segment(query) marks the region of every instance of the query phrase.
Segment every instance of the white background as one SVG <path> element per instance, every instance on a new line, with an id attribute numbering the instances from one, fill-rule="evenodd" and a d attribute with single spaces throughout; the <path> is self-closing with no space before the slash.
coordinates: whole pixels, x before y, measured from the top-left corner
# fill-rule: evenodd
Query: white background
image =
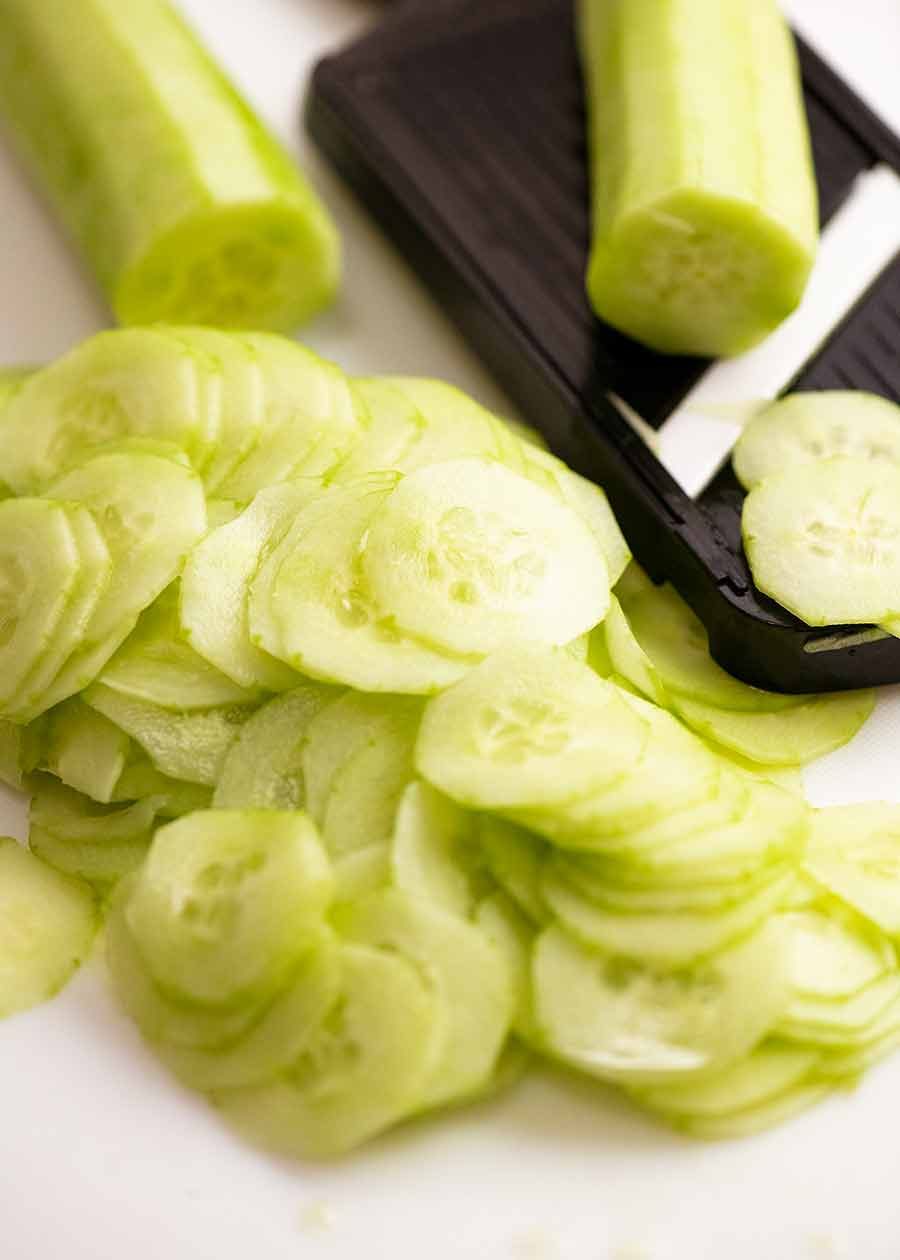
<path id="1" fill-rule="evenodd" d="M 658 1128 L 602 1089 L 541 1076 L 503 1101 L 398 1133 L 339 1166 L 313 1170 L 273 1160 L 233 1140 L 201 1102 L 172 1085 L 107 999 L 100 967 L 93 966 L 57 1002 L 5 1023 L 0 1031 L 0 1257 L 4 1260 L 385 1260 L 876 1260 L 900 1259 L 900 1058 L 879 1068 L 854 1095 L 839 1096 L 781 1130 L 742 1144 L 691 1145 Z M 301 157 L 338 218 L 346 244 L 346 283 L 340 304 L 309 331 L 307 340 L 351 369 L 444 375 L 498 408 L 509 407 L 435 305 L 300 135 L 297 120 L 305 73 L 316 57 L 373 19 L 377 7 L 350 0 L 185 0 L 187 10 L 258 109 Z M 0 146 L 0 362 L 47 360 L 107 320 L 45 210 Z M 787 6 L 799 25 L 900 130 L 900 7 L 897 0 L 795 0 Z M 816 802 L 900 796 L 900 693 L 884 696 L 875 717 L 853 746 L 813 768 L 806 783 Z M 0 800 L 0 827 L 21 829 L 21 804 Z"/>

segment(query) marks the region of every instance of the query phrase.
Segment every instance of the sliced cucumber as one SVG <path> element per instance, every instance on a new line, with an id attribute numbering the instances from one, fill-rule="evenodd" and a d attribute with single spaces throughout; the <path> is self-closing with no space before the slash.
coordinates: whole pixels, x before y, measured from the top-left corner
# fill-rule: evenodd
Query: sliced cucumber
<path id="1" fill-rule="evenodd" d="M 900 805 L 884 803 L 870 803 L 818 810 L 813 813 L 810 843 L 805 863 L 806 869 L 819 884 L 869 920 L 889 936 L 900 939 Z"/>
<path id="2" fill-rule="evenodd" d="M 218 811 L 193 814 L 159 829 L 124 910 L 128 926 L 152 976 L 163 991 L 202 1004 L 229 1005 L 278 987 L 292 968 L 309 937 L 319 925 L 334 891 L 330 868 L 313 825 L 303 814 L 271 811 Z"/>
<path id="3" fill-rule="evenodd" d="M 465 678 L 426 706 L 416 752 L 418 771 L 448 796 L 478 809 L 524 809 L 530 806 L 552 807 L 609 787 L 629 771 L 639 759 L 648 734 L 647 722 L 630 708 L 619 691 L 561 650 L 522 646 L 497 655 L 470 671 Z"/>
<path id="4" fill-rule="evenodd" d="M 13 788 L 21 789 L 26 776 L 36 769 L 43 759 L 44 724 L 40 719 L 26 727 L 0 718 L 0 781 Z"/>
<path id="5" fill-rule="evenodd" d="M 486 872 L 472 816 L 427 784 L 416 780 L 406 788 L 399 802 L 391 845 L 391 878 L 395 887 L 411 896 L 434 904 L 450 913 L 466 918 L 470 916 L 477 902 L 491 890 L 493 882 Z"/>
<path id="6" fill-rule="evenodd" d="M 172 778 L 161 773 L 137 745 L 132 745 L 129 763 L 125 767 L 114 791 L 113 800 L 119 802 L 130 802 L 152 797 L 156 800 L 160 817 L 172 818 L 210 807 L 212 794 L 208 787 Z"/>
<path id="7" fill-rule="evenodd" d="M 744 503 L 742 522 L 744 545 L 753 576 L 758 588 L 811 626 L 880 623 L 900 615 L 900 465 L 838 457 L 786 469 L 751 490 Z"/>
<path id="8" fill-rule="evenodd" d="M 531 1044 L 536 1044 L 538 1036 L 534 1023 L 531 968 L 534 933 L 532 925 L 505 893 L 496 893 L 479 902 L 475 912 L 475 923 L 505 960 L 510 981 L 515 996 L 512 1026 L 514 1031 Z"/>
<path id="9" fill-rule="evenodd" d="M 716 356 L 741 353 L 770 333 L 799 304 L 814 260 L 818 227 L 816 188 L 793 39 L 774 0 L 664 0 L 579 0 L 580 44 L 586 78 L 593 177 L 593 242 L 586 287 L 599 317 L 661 352 Z"/>
<path id="10" fill-rule="evenodd" d="M 502 459 L 510 444 L 511 437 L 494 415 L 462 391 L 444 382 L 428 379 L 405 377 L 387 377 L 383 382 L 402 395 L 406 402 L 417 410 L 424 422 L 415 441 L 397 462 L 380 466 L 394 468 L 409 473 L 449 460 L 468 458 Z M 512 438 L 515 448 L 519 444 Z"/>
<path id="11" fill-rule="evenodd" d="M 352 902 L 390 886 L 392 878 L 392 859 L 391 844 L 386 841 L 378 841 L 361 848 L 353 850 L 334 860 L 333 865 L 336 886 L 335 899 L 336 903 Z"/>
<path id="12" fill-rule="evenodd" d="M 406 476 L 373 516 L 363 556 L 364 572 L 377 604 L 396 621 L 399 630 L 456 655 L 484 655 L 525 639 L 561 646 L 591 629 L 605 616 L 609 603 L 609 581 L 604 554 L 582 519 L 540 488 L 496 462 L 470 458 L 434 465 Z"/>
<path id="13" fill-rule="evenodd" d="M 88 886 L 54 870 L 9 838 L 0 840 L 0 1019 L 22 1011 L 49 999 L 63 988 L 79 965 L 88 957 L 98 924 L 95 900 Z"/>
<path id="14" fill-rule="evenodd" d="M 110 721 L 77 698 L 73 698 L 51 711 L 45 728 L 44 761 L 46 768 L 69 786 L 101 803 L 108 803 L 112 800 L 129 756 L 130 742 L 128 736 Z"/>
<path id="15" fill-rule="evenodd" d="M 318 1158 L 340 1155 L 406 1117 L 420 1105 L 444 1043 L 445 1025 L 440 999 L 430 990 L 416 967 L 401 956 L 358 945 L 344 945 L 341 950 L 343 981 L 341 999 L 301 1054 L 277 1083 L 220 1093 L 215 1100 L 225 1119 L 242 1134 L 270 1149 L 295 1157 Z"/>
<path id="16" fill-rule="evenodd" d="M 668 696 L 663 681 L 654 664 L 636 637 L 628 619 L 618 599 L 614 595 L 606 619 L 594 634 L 603 634 L 611 672 L 623 680 L 640 694 L 661 707 L 668 707 Z"/>
<path id="17" fill-rule="evenodd" d="M 506 820 L 485 813 L 477 819 L 477 833 L 490 872 L 510 899 L 534 924 L 544 926 L 549 916 L 541 891 L 541 879 L 548 846 L 542 838 Z"/>
<path id="18" fill-rule="evenodd" d="M 851 1050 L 868 1044 L 881 1027 L 884 1017 L 900 1004 L 900 974 L 893 971 L 866 985 L 853 995 L 840 1000 L 831 1000 L 794 993 L 777 1027 L 778 1034 L 793 1041 L 836 1050 Z"/>
<path id="19" fill-rule="evenodd" d="M 839 1002 L 855 997 L 862 990 L 897 970 L 896 952 L 886 939 L 873 932 L 866 932 L 864 922 L 854 924 L 850 916 L 822 910 L 795 911 L 785 917 L 791 932 L 789 955 L 789 976 L 793 992 L 798 996 L 819 1001 Z"/>
<path id="20" fill-rule="evenodd" d="M 536 942 L 533 969 L 536 1017 L 543 1044 L 548 1051 L 581 1071 L 606 1079 L 649 1084 L 677 1080 L 735 1062 L 754 1048 L 777 1020 L 787 1000 L 784 927 L 776 922 L 767 924 L 743 942 L 686 970 L 656 970 L 600 951 L 584 948 L 557 925 L 546 930 Z"/>
<path id="21" fill-rule="evenodd" d="M 412 399 L 388 379 L 364 378 L 353 381 L 353 389 L 368 417 L 369 422 L 362 437 L 335 471 L 331 480 L 338 483 L 345 483 L 378 471 L 388 469 L 403 470 L 413 461 L 412 453 L 427 427 L 427 421 Z"/>
<path id="22" fill-rule="evenodd" d="M 760 1105 L 718 1116 L 668 1117 L 677 1129 L 691 1136 L 703 1139 L 719 1140 L 749 1137 L 784 1123 L 824 1099 L 834 1088 L 831 1082 L 814 1079 L 792 1088 Z"/>
<path id="23" fill-rule="evenodd" d="M 748 491 L 767 478 L 799 465 L 839 456 L 847 456 L 900 466 L 900 407 L 885 398 L 861 391 L 812 391 L 789 395 L 759 409 L 744 428 L 732 454 L 735 474 Z"/>

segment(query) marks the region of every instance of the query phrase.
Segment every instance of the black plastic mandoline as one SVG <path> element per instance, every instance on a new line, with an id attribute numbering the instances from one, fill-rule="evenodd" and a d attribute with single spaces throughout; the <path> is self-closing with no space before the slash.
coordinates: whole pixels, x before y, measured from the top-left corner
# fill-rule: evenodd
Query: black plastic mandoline
<path id="1" fill-rule="evenodd" d="M 715 658 L 738 677 L 773 690 L 804 692 L 900 681 L 900 641 L 867 627 L 809 629 L 755 589 L 740 545 L 742 492 L 728 463 L 696 502 L 687 496 L 607 398 L 614 391 L 657 428 L 706 370 L 704 361 L 667 357 L 648 351 L 594 319 L 584 293 L 589 211 L 582 89 L 569 0 L 408 0 L 370 35 L 317 67 L 306 106 L 310 132 L 424 279 L 521 409 L 564 459 L 604 486 L 635 555 L 655 579 L 670 579 L 705 622 Z M 900 171 L 900 142 L 815 53 L 800 46 L 824 222 L 838 209 L 860 172 L 881 161 Z M 898 256 L 795 380 L 791 388 L 858 388 L 900 399 L 900 260 Z"/>

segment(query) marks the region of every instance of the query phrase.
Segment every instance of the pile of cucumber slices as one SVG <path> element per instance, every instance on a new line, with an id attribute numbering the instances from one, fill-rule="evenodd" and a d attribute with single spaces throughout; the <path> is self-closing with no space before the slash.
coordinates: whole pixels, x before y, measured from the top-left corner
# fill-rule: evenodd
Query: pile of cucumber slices
<path id="1" fill-rule="evenodd" d="M 812 811 L 802 795 L 797 768 L 850 740 L 872 712 L 872 692 L 796 698 L 762 692 L 728 676 L 710 659 L 704 629 L 672 589 L 654 587 L 633 563 L 603 492 L 549 454 L 531 432 L 506 424 L 448 385 L 404 378 L 356 379 L 278 336 L 159 327 L 101 333 L 46 369 L 9 376 L 1 396 L 5 492 L 0 511 L 0 775 L 32 796 L 28 848 L 0 842 L 0 1015 L 23 1009 L 55 993 L 87 955 L 100 921 L 112 983 L 123 1007 L 177 1079 L 207 1095 L 232 1127 L 264 1146 L 300 1157 L 336 1156 L 413 1115 L 482 1097 L 512 1083 L 537 1054 L 621 1087 L 671 1124 L 700 1136 L 742 1135 L 770 1125 L 848 1082 L 900 1042 L 900 807 L 876 805 Z"/>

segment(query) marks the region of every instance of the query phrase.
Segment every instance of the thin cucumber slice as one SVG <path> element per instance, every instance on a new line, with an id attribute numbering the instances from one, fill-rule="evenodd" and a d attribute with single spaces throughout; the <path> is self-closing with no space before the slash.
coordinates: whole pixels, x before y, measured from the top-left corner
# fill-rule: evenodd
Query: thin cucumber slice
<path id="1" fill-rule="evenodd" d="M 43 759 L 44 724 L 39 719 L 26 727 L 0 718 L 0 781 L 13 788 L 21 789 L 26 776 L 36 769 Z"/>
<path id="2" fill-rule="evenodd" d="M 710 1140 L 723 1140 L 749 1137 L 781 1125 L 820 1102 L 832 1092 L 834 1087 L 830 1082 L 812 1080 L 790 1089 L 763 1104 L 720 1116 L 681 1116 L 668 1118 L 675 1128 L 689 1136 Z"/>
<path id="3" fill-rule="evenodd" d="M 793 1041 L 822 1046 L 831 1049 L 851 1049 L 866 1045 L 872 1040 L 873 1032 L 881 1027 L 883 1018 L 900 1003 L 900 973 L 891 972 L 870 983 L 851 996 L 841 1000 L 828 1000 L 794 993 L 777 1027 L 778 1034 Z"/>
<path id="4" fill-rule="evenodd" d="M 63 988 L 79 965 L 88 957 L 98 924 L 95 900 L 87 885 L 55 871 L 8 837 L 0 840 L 0 1019 L 47 1001 Z"/>
<path id="5" fill-rule="evenodd" d="M 590 1075 L 635 1084 L 653 1084 L 677 1080 L 735 1062 L 757 1045 L 776 1021 L 787 1000 L 784 926 L 772 921 L 737 945 L 686 970 L 658 970 L 582 946 L 557 925 L 546 930 L 536 942 L 533 966 L 536 1018 L 543 1045 L 549 1052 Z"/>
<path id="6" fill-rule="evenodd" d="M 610 671 L 622 679 L 647 699 L 662 707 L 668 707 L 668 698 L 665 686 L 652 661 L 638 641 L 618 599 L 613 595 L 607 616 L 602 626 L 594 634 L 605 634 L 605 645 L 610 665 Z"/>
<path id="7" fill-rule="evenodd" d="M 784 916 L 791 932 L 789 952 L 789 977 L 793 992 L 799 996 L 824 1001 L 842 1001 L 853 997 L 888 974 L 896 971 L 897 961 L 895 950 L 885 938 L 866 929 L 864 921 L 853 922 L 850 916 L 810 908 Z"/>
<path id="8" fill-rule="evenodd" d="M 415 407 L 425 421 L 416 441 L 407 450 L 400 461 L 387 466 L 409 473 L 449 460 L 468 458 L 487 458 L 502 459 L 509 446 L 510 438 L 494 415 L 461 390 L 441 381 L 407 377 L 386 377 L 383 382 L 403 396 L 407 403 Z"/>
<path id="9" fill-rule="evenodd" d="M 418 771 L 448 796 L 478 809 L 524 809 L 530 806 L 552 807 L 602 790 L 626 775 L 639 760 L 648 734 L 647 722 L 629 707 L 621 692 L 560 649 L 520 646 L 486 660 L 452 688 L 426 705 L 416 753 Z"/>
<path id="10" fill-rule="evenodd" d="M 423 1108 L 461 1101 L 482 1088 L 491 1075 L 511 1025 L 515 999 L 504 959 L 475 927 L 424 902 L 419 902 L 395 890 L 387 890 L 337 910 L 335 921 L 339 932 L 351 941 L 396 952 L 415 963 L 447 1014 L 444 1044 L 419 1104 Z"/>
<path id="11" fill-rule="evenodd" d="M 131 632 L 136 624 L 136 617 L 131 617 L 100 640 L 80 646 L 71 654 L 54 679 L 30 709 L 18 708 L 16 720 L 26 722 L 33 721 L 57 705 L 75 696 L 94 682 L 105 666 Z"/>
<path id="12" fill-rule="evenodd" d="M 504 959 L 514 995 L 513 1031 L 532 1045 L 539 1038 L 534 1023 L 531 967 L 533 943 L 535 934 L 531 922 L 517 909 L 516 904 L 503 892 L 488 896 L 477 905 L 474 918 L 476 925 Z"/>
<path id="13" fill-rule="evenodd" d="M 152 833 L 149 829 L 143 839 L 123 840 L 107 840 L 99 844 L 74 840 L 32 824 L 29 833 L 29 850 L 49 866 L 64 874 L 81 879 L 102 894 L 121 879 L 137 869 L 144 859 L 148 850 Z"/>
<path id="14" fill-rule="evenodd" d="M 81 575 L 81 559 L 69 512 L 63 505 L 37 499 L 10 499 L 0 502 L 0 703 L 5 717 L 7 707 L 15 703 L 22 685 L 44 656 L 53 649 L 54 637 L 64 623 Z"/>
<path id="15" fill-rule="evenodd" d="M 174 779 L 161 773 L 138 747 L 133 744 L 129 761 L 116 785 L 112 800 L 119 802 L 133 802 L 152 796 L 157 802 L 159 817 L 172 818 L 210 807 L 212 793 L 208 787 Z"/>
<path id="16" fill-rule="evenodd" d="M 159 829 L 124 910 L 128 926 L 152 976 L 163 991 L 201 1004 L 232 1005 L 279 986 L 294 965 L 306 941 L 320 923 L 334 891 L 331 870 L 314 827 L 303 814 L 271 811 L 217 811 L 194 814 Z"/>
<path id="17" fill-rule="evenodd" d="M 586 945 L 661 967 L 678 968 L 715 953 L 756 928 L 785 905 L 793 886 L 794 874 L 776 870 L 770 880 L 743 900 L 728 907 L 705 911 L 621 912 L 605 909 L 590 899 L 575 885 L 552 871 L 546 872 L 542 885 L 542 894 L 550 910 L 570 933 Z"/>
<path id="18" fill-rule="evenodd" d="M 404 707 L 408 702 L 392 697 L 362 694 L 330 688 L 331 702 L 321 706 L 314 716 L 303 749 L 304 773 L 308 811 L 320 825 L 324 817 L 330 792 L 339 771 L 368 747 L 376 745 L 393 730 L 402 735 L 410 723 L 414 723 L 413 710 Z"/>
<path id="19" fill-rule="evenodd" d="M 748 491 L 767 478 L 799 465 L 839 456 L 845 456 L 900 466 L 900 409 L 893 401 L 862 391 L 812 391 L 792 394 L 760 408 L 744 428 L 732 453 L 735 474 Z"/>
<path id="20" fill-rule="evenodd" d="M 306 790 L 303 766 L 303 753 L 310 725 L 325 706 L 332 704 L 341 692 L 322 684 L 306 682 L 263 705 L 240 730 L 222 765 L 213 799 L 215 808 L 301 809 L 306 806 Z"/>
<path id="21" fill-rule="evenodd" d="M 343 683 L 365 691 L 427 693 L 444 688 L 465 673 L 467 664 L 400 636 L 376 604 L 363 578 L 360 563 L 370 525 L 396 482 L 396 476 L 384 475 L 332 489 L 301 512 L 282 542 L 264 560 L 251 586 L 249 606 L 251 642 L 301 672 L 328 681 Z"/>
<path id="22" fill-rule="evenodd" d="M 882 623 L 900 614 L 900 465 L 839 457 L 787 469 L 753 489 L 744 502 L 742 524 L 744 544 L 753 577 L 759 589 L 811 626 Z"/>
<path id="23" fill-rule="evenodd" d="M 815 881 L 891 937 L 900 939 L 900 805 L 886 803 L 869 803 L 818 810 L 813 813 L 810 843 L 805 862 L 806 869 Z"/>
<path id="24" fill-rule="evenodd" d="M 399 629 L 443 650 L 460 655 L 485 655 L 515 642 L 532 640 L 560 646 L 591 630 L 606 614 L 609 604 L 609 581 L 604 554 L 581 517 L 540 488 L 497 462 L 469 458 L 437 464 L 406 476 L 373 516 L 363 556 L 363 569 L 377 604 L 394 618 Z"/>
<path id="25" fill-rule="evenodd" d="M 803 697 L 781 695 L 754 688 L 735 679 L 713 661 L 709 653 L 708 638 L 704 626 L 673 588 L 665 586 L 652 589 L 638 598 L 627 601 L 624 609 L 634 636 L 662 684 L 663 692 L 669 691 L 693 701 L 726 709 L 753 712 L 776 712 L 803 704 Z"/>
<path id="26" fill-rule="evenodd" d="M 283 692 L 297 684 L 297 673 L 251 643 L 247 607 L 250 584 L 265 546 L 277 545 L 301 509 L 321 490 L 321 482 L 312 478 L 262 490 L 247 509 L 232 522 L 210 533 L 190 554 L 183 570 L 180 586 L 180 621 L 188 642 L 205 659 L 240 686 Z"/>
<path id="27" fill-rule="evenodd" d="M 392 878 L 392 852 L 390 842 L 380 841 L 352 851 L 333 860 L 333 868 L 336 888 L 335 895 L 336 904 L 355 901 L 389 886 Z"/>
<path id="28" fill-rule="evenodd" d="M 77 698 L 73 698 L 51 711 L 45 727 L 44 762 L 47 769 L 70 787 L 101 803 L 109 803 L 112 799 L 129 757 L 130 743 L 128 736 L 110 721 Z"/>
<path id="29" fill-rule="evenodd" d="M 829 1080 L 850 1078 L 855 1079 L 864 1071 L 894 1051 L 900 1043 L 900 1001 L 895 1000 L 852 1042 L 836 1049 L 830 1049 L 823 1059 L 821 1075 Z"/>
<path id="30" fill-rule="evenodd" d="M 676 1116 L 721 1117 L 761 1106 L 808 1081 L 815 1071 L 822 1057 L 815 1051 L 769 1039 L 745 1058 L 720 1071 L 696 1081 L 680 1081 L 673 1085 L 656 1086 L 645 1090 L 634 1090 L 633 1095 L 645 1106 L 655 1111 Z"/>
<path id="31" fill-rule="evenodd" d="M 536 925 L 543 926 L 550 917 L 541 892 L 541 880 L 548 847 L 545 841 L 536 835 L 504 819 L 485 814 L 478 817 L 477 834 L 490 872 L 513 903 Z"/>
<path id="32" fill-rule="evenodd" d="M 103 685 L 124 695 L 147 701 L 162 708 L 187 711 L 229 704 L 250 703 L 259 698 L 257 692 L 239 685 L 218 670 L 182 639 L 178 611 L 178 583 L 167 589 L 141 616 L 133 632 L 105 667 L 99 679 Z"/>
<path id="33" fill-rule="evenodd" d="M 386 379 L 374 378 L 363 378 L 354 380 L 352 388 L 368 416 L 369 423 L 359 441 L 335 471 L 331 479 L 334 483 L 345 483 L 384 469 L 403 470 L 412 462 L 412 452 L 424 433 L 427 422 L 421 411 L 407 394 Z"/>
<path id="34" fill-rule="evenodd" d="M 444 1042 L 445 1025 L 441 1002 L 428 987 L 415 966 L 398 955 L 350 943 L 341 948 L 343 978 L 341 999 L 307 1046 L 279 1081 L 259 1087 L 222 1092 L 214 1098 L 225 1120 L 250 1140 L 283 1154 L 301 1158 L 326 1158 L 340 1155 L 404 1119 L 421 1105 L 426 1084 L 432 1076 Z"/>
<path id="35" fill-rule="evenodd" d="M 342 982 L 341 951 L 335 935 L 323 928 L 320 938 L 311 942 L 285 987 L 240 1038 L 231 1045 L 209 1049 L 175 1046 L 157 1042 L 154 1048 L 165 1064 L 184 1085 L 206 1092 L 258 1085 L 277 1077 L 302 1055 L 340 999 Z"/>
<path id="36" fill-rule="evenodd" d="M 618 329 L 662 352 L 716 357 L 740 353 L 760 341 L 799 305 L 814 261 L 818 232 L 817 195 L 793 38 L 774 0 L 664 0 L 579 0 L 579 39 L 586 78 L 593 181 L 593 238 L 586 287 L 597 315 Z"/>
<path id="37" fill-rule="evenodd" d="M 108 718 L 128 734 L 146 753 L 157 769 L 165 775 L 191 783 L 214 786 L 220 777 L 225 759 L 241 728 L 257 709 L 256 705 L 231 705 L 183 713 L 176 713 L 114 691 L 100 683 L 94 683 L 82 693 L 84 701 Z"/>
<path id="38" fill-rule="evenodd" d="M 120 323 L 153 323 L 171 320 L 232 327 L 294 328 L 332 299 L 339 274 L 339 242 L 331 219 L 293 161 L 237 93 L 174 7 L 151 0 L 134 0 L 124 7 L 113 0 L 79 0 L 77 11 L 63 0 L 33 5 L 26 0 L 12 0 L 3 8 L 0 107 L 19 147 L 97 277 Z"/>
<path id="39" fill-rule="evenodd" d="M 875 692 L 866 690 L 810 697 L 800 705 L 777 712 L 741 712 L 725 710 L 679 696 L 674 702 L 677 713 L 694 731 L 717 744 L 763 766 L 782 765 L 793 766 L 806 764 L 848 743 L 859 731 L 871 715 L 875 704 Z"/>
<path id="40" fill-rule="evenodd" d="M 477 902 L 491 890 L 493 882 L 484 869 L 484 859 L 478 845 L 472 816 L 427 784 L 416 781 L 408 786 L 400 799 L 391 846 L 391 872 L 393 885 L 410 896 L 426 901 L 462 918 L 470 917 Z"/>

